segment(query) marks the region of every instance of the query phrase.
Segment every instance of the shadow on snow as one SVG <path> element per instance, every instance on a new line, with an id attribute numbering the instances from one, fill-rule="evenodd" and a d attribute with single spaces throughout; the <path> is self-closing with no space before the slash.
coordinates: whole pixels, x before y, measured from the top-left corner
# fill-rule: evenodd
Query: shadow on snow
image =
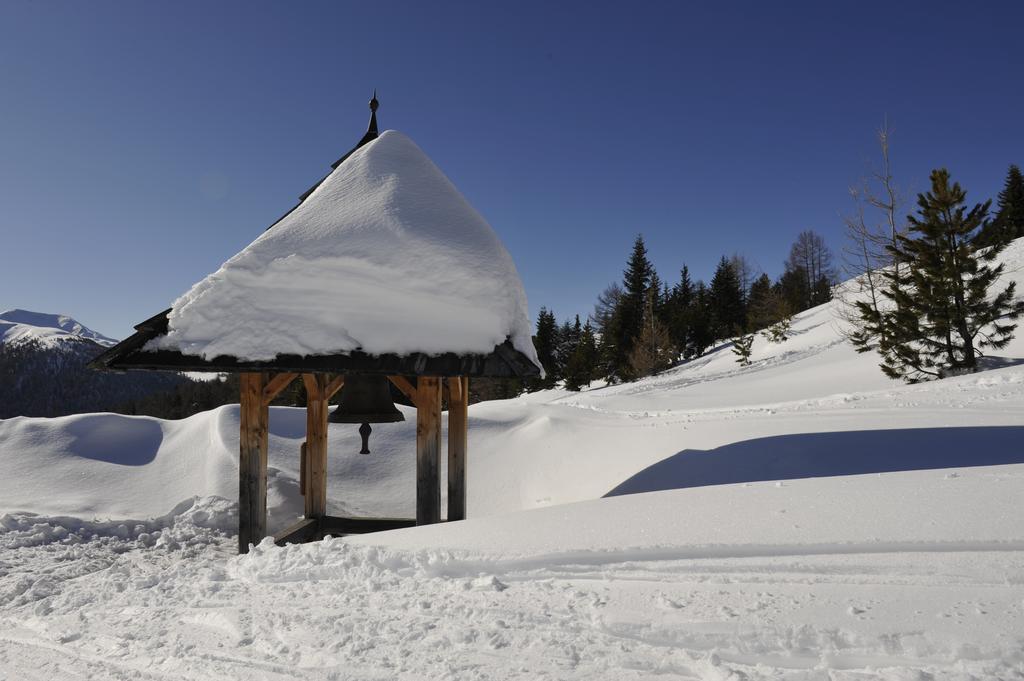
<path id="1" fill-rule="evenodd" d="M 759 438 L 730 444 L 711 450 L 684 450 L 652 465 L 629 478 L 607 493 L 606 497 L 655 491 L 723 484 L 906 471 L 1024 463 L 1024 426 L 976 427 L 876 430 L 798 434 Z"/>

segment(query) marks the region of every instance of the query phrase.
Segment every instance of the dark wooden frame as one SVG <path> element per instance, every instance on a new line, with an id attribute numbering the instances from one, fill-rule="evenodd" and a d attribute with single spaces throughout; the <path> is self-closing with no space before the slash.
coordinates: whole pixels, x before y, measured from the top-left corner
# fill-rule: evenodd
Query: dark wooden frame
<path id="1" fill-rule="evenodd" d="M 327 515 L 327 463 L 328 401 L 344 384 L 344 376 L 319 373 L 301 373 L 307 395 L 307 437 L 300 454 L 301 486 L 305 501 L 305 518 L 273 537 L 277 544 L 309 541 L 325 536 L 377 531 L 441 522 L 441 496 L 440 463 L 442 436 L 442 406 L 444 394 L 448 399 L 448 521 L 466 518 L 466 459 L 468 448 L 468 410 L 469 378 L 464 376 L 442 378 L 421 376 L 414 381 L 403 375 L 388 376 L 390 382 L 416 406 L 416 449 L 417 475 L 415 519 L 376 518 L 342 518 Z M 266 537 L 267 452 L 270 402 L 301 374 L 295 373 L 243 372 L 240 376 L 239 552 L 243 553 Z"/>

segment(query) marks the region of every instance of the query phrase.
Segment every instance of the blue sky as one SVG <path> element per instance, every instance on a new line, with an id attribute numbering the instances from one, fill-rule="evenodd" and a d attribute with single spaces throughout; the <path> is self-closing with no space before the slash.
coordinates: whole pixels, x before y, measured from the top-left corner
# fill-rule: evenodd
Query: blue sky
<path id="1" fill-rule="evenodd" d="M 739 251 L 775 277 L 797 232 L 813 228 L 841 249 L 841 214 L 851 208 L 847 190 L 876 156 L 874 132 L 886 116 L 891 123 L 896 177 L 910 191 L 922 190 L 932 167 L 946 166 L 978 201 L 997 193 L 1009 163 L 1024 164 L 1024 53 L 1019 47 L 1024 3 L 682 3 L 544 3 L 9 2 L 0 6 L 0 306 L 66 313 L 108 335 L 122 336 L 247 244 L 287 209 L 365 131 L 369 93 L 379 88 L 381 127 L 401 130 L 417 141 L 499 233 L 518 265 L 534 316 L 542 303 L 562 317 L 589 311 L 598 291 L 619 277 L 635 235 L 643 232 L 662 278 L 674 282 L 684 261 L 696 277 L 708 277 L 720 255 Z"/>

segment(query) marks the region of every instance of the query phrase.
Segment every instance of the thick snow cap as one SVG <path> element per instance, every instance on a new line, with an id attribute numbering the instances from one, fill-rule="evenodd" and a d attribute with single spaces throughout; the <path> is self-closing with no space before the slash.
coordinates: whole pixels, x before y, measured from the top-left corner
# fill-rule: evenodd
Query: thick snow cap
<path id="1" fill-rule="evenodd" d="M 269 361 L 282 354 L 311 355 L 337 354 L 360 350 L 367 353 L 487 354 L 508 338 L 518 350 L 540 367 L 532 341 L 525 294 L 513 261 L 494 231 L 414 142 L 400 132 L 388 131 L 355 151 L 296 209 L 172 304 L 167 335 L 151 342 L 149 349 L 172 349 L 210 359 L 222 354 L 252 361 Z"/>

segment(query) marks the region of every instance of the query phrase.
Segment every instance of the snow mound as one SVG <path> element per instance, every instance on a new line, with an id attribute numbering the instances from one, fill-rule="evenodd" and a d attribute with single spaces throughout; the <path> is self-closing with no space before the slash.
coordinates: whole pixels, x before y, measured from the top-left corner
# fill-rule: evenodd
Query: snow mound
<path id="1" fill-rule="evenodd" d="M 113 346 L 117 341 L 90 329 L 71 317 L 63 315 L 33 312 L 21 309 L 12 309 L 0 313 L 0 343 L 13 343 L 36 340 L 48 347 L 68 339 L 87 339 L 103 346 Z"/>
<path id="2" fill-rule="evenodd" d="M 72 516 L 42 516 L 32 513 L 7 513 L 0 515 L 0 546 L 3 550 L 58 544 L 68 546 L 91 542 L 109 543 L 128 542 L 124 549 L 154 546 L 172 549 L 184 545 L 194 545 L 213 542 L 236 533 L 238 520 L 237 503 L 216 496 L 203 498 L 197 497 L 181 502 L 165 515 L 142 520 L 85 520 Z"/>
<path id="3" fill-rule="evenodd" d="M 402 133 L 389 131 L 355 151 L 297 208 L 173 304 L 167 335 L 150 343 L 150 349 L 167 348 L 210 359 L 222 354 L 249 360 L 271 360 L 280 354 L 317 355 L 362 351 L 370 354 L 445 353 L 489 353 L 506 339 L 536 363 L 524 291 L 512 259 L 492 229 L 418 147 Z"/>

